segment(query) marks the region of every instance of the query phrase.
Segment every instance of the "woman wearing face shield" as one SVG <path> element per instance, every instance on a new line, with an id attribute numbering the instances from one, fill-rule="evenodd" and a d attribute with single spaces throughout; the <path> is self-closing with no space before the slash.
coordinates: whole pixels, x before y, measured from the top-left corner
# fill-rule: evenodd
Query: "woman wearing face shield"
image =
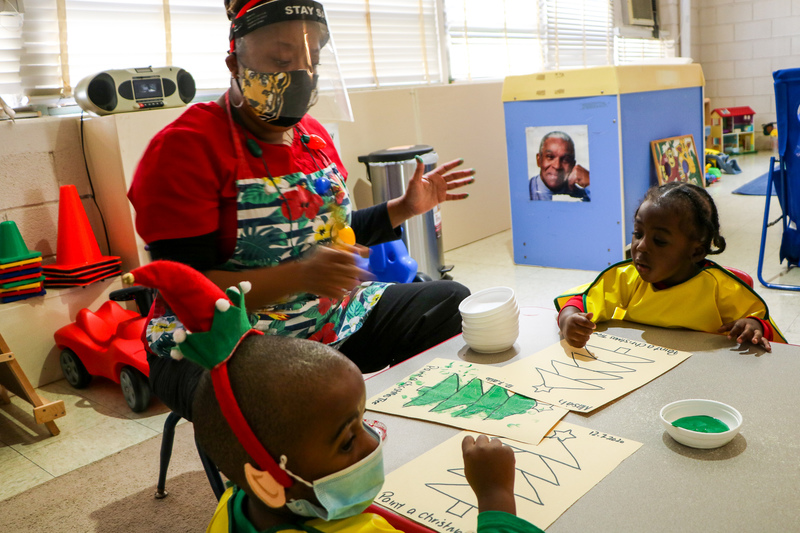
<path id="1" fill-rule="evenodd" d="M 313 339 L 335 347 L 355 362 L 364 373 L 398 363 L 454 335 L 461 331 L 458 305 L 470 292 L 455 281 L 391 284 L 370 281 L 370 274 L 357 268 L 355 254 L 365 254 L 366 247 L 399 238 L 399 227 L 405 220 L 428 211 L 442 201 L 467 198 L 467 194 L 450 192 L 473 181 L 474 170 L 453 170 L 463 162 L 455 159 L 424 175 L 421 161 L 403 197 L 358 211 L 352 210 L 345 183 L 347 174 L 326 130 L 307 113 L 322 93 L 330 95 L 327 104 L 348 106 L 322 5 L 312 0 L 225 0 L 231 24 L 230 51 L 225 62 L 231 74 L 231 88 L 214 103 L 197 103 L 155 136 L 141 160 L 128 195 L 136 211 L 136 229 L 149 246 L 152 258 L 179 261 L 197 268 L 223 289 L 247 279 L 253 285 L 247 301 L 256 328 L 267 333 Z M 200 370 L 193 364 L 168 358 L 174 343 L 173 332 L 183 328 L 170 310 L 157 299 L 146 334 L 153 390 L 170 408 L 191 420 L 191 400 Z"/>

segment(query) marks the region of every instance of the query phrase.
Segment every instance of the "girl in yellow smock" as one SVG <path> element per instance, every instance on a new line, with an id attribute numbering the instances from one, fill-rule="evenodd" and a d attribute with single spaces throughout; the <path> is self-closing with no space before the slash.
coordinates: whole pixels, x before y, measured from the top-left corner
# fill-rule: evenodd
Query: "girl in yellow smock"
<path id="1" fill-rule="evenodd" d="M 583 347 L 598 322 L 617 319 L 670 328 L 684 328 L 712 333 L 721 333 L 741 344 L 749 342 L 771 352 L 770 341 L 787 342 L 770 316 L 766 303 L 750 287 L 726 269 L 707 259 L 707 255 L 720 254 L 725 248 L 725 239 L 720 235 L 717 209 L 712 199 L 704 189 L 687 183 L 671 182 L 660 187 L 651 188 L 635 213 L 634 228 L 631 246 L 631 259 L 615 264 L 604 271 L 591 283 L 566 292 L 554 300 L 559 313 L 558 322 L 562 334 L 571 346 Z"/>

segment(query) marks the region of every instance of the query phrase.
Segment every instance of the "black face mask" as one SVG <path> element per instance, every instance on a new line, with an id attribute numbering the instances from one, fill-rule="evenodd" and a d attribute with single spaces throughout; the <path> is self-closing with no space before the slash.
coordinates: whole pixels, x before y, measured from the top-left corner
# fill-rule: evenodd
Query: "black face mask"
<path id="1" fill-rule="evenodd" d="M 317 99 L 316 87 L 318 78 L 317 74 L 309 75 L 308 70 L 301 70 L 271 73 L 260 73 L 244 66 L 244 72 L 239 81 L 240 90 L 250 106 L 256 113 L 259 119 L 271 124 L 282 127 L 290 127 L 298 123 Z"/>

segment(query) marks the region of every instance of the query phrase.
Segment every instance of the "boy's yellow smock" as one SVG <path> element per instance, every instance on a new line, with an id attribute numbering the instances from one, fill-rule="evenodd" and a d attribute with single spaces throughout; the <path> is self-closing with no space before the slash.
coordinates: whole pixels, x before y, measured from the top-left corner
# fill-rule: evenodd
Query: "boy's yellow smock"
<path id="1" fill-rule="evenodd" d="M 310 520 L 301 525 L 293 524 L 273 527 L 263 532 L 256 530 L 243 511 L 245 492 L 234 486 L 227 489 L 220 499 L 217 508 L 207 529 L 206 533 L 370 533 L 399 532 L 382 517 L 376 514 L 364 513 L 348 518 L 328 522 L 320 519 Z M 477 532 L 482 533 L 544 533 L 528 522 L 509 513 L 490 511 L 479 514 Z"/>
<path id="2" fill-rule="evenodd" d="M 380 516 L 375 514 L 364 513 L 348 519 L 336 520 L 328 522 L 321 519 L 308 520 L 301 526 L 289 524 L 270 529 L 269 532 L 301 533 L 369 533 L 396 532 L 397 531 Z M 234 486 L 227 489 L 220 499 L 217 508 L 207 529 L 206 533 L 260 533 L 252 524 L 244 513 L 242 508 L 245 500 L 245 492 Z"/>
<path id="3" fill-rule="evenodd" d="M 746 317 L 755 317 L 768 322 L 772 328 L 774 340 L 785 343 L 785 338 L 770 317 L 766 303 L 746 284 L 730 272 L 711 261 L 707 261 L 698 274 L 683 283 L 668 288 L 658 289 L 642 279 L 630 259 L 613 265 L 599 274 L 593 282 L 570 290 L 554 299 L 559 312 L 569 299 L 579 295 L 583 297 L 584 311 L 593 313 L 592 321 L 597 323 L 612 319 L 616 319 L 669 328 L 683 328 L 714 333 L 724 324 Z"/>

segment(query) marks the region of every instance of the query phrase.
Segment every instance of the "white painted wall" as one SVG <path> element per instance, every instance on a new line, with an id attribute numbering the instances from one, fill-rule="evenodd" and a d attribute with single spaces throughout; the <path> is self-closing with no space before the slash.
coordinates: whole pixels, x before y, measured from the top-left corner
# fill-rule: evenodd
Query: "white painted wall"
<path id="1" fill-rule="evenodd" d="M 504 119 L 501 98 L 502 82 L 481 83 L 357 92 L 350 94 L 356 122 L 339 124 L 342 160 L 349 172 L 348 185 L 359 207 L 372 205 L 371 186 L 367 180 L 365 166 L 357 161 L 358 156 L 396 146 L 422 144 L 433 146 L 442 162 L 463 158 L 465 163 L 459 168 L 476 168 L 476 182 L 463 190 L 471 195 L 463 201 L 445 203 L 442 207 L 444 250 L 458 247 L 510 228 L 510 207 Z"/>

